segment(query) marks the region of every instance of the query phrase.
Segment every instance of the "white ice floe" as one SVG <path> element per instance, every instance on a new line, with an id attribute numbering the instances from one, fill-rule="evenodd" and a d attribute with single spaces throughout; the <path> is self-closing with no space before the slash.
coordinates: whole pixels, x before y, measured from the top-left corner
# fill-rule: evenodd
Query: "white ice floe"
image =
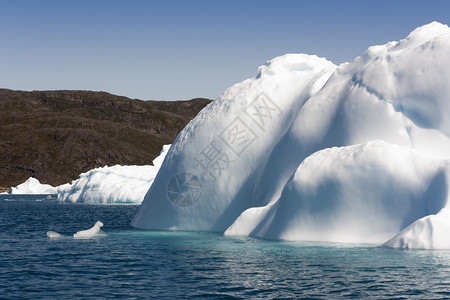
<path id="1" fill-rule="evenodd" d="M 450 27 L 434 22 L 416 29 L 403 40 L 369 48 L 363 55 L 338 67 L 323 58 L 301 54 L 290 54 L 273 59 L 258 69 L 257 75 L 229 88 L 185 127 L 172 146 L 132 225 L 144 229 L 212 230 L 232 235 L 247 235 L 278 239 L 383 243 L 401 232 L 401 241 L 387 242 L 389 246 L 416 248 L 448 248 L 446 214 L 439 211 L 448 207 L 449 185 L 448 173 L 450 154 L 450 46 Z"/>

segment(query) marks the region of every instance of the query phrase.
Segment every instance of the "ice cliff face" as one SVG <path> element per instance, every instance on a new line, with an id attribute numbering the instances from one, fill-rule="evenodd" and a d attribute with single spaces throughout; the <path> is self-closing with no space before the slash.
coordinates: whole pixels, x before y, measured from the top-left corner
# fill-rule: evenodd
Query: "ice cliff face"
<path id="1" fill-rule="evenodd" d="M 447 207 L 450 146 L 450 27 L 434 22 L 415 30 L 403 40 L 372 47 L 352 62 L 337 67 L 324 59 L 301 54 L 291 54 L 276 58 L 259 68 L 257 76 L 232 86 L 218 99 L 202 111 L 181 133 L 174 144 L 132 224 L 136 227 L 148 229 L 215 230 L 235 235 L 249 235 L 284 239 L 383 243 L 416 221 Z M 418 246 L 414 242 L 391 242 L 387 245 L 405 247 Z M 434 246 L 422 243 L 427 249 Z"/>

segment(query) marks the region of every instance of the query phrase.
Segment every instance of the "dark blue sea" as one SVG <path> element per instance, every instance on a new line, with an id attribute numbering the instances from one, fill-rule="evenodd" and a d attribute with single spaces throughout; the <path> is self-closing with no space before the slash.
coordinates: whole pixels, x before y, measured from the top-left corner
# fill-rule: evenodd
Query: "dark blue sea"
<path id="1" fill-rule="evenodd" d="M 229 238 L 219 233 L 142 231 L 131 228 L 129 224 L 139 206 L 122 205 L 59 204 L 54 198 L 45 196 L 15 196 L 1 195 L 0 200 L 0 299 L 97 299 L 102 298 L 157 299 L 210 298 L 218 299 L 307 298 L 327 299 L 332 298 L 437 299 L 450 297 L 450 252 L 440 251 L 396 250 L 366 245 L 351 245 L 273 241 L 251 238 Z M 107 237 L 79 240 L 71 238 L 49 239 L 46 235 L 46 231 L 54 231 L 70 236 L 77 231 L 90 228 L 98 220 L 102 220 Z"/>

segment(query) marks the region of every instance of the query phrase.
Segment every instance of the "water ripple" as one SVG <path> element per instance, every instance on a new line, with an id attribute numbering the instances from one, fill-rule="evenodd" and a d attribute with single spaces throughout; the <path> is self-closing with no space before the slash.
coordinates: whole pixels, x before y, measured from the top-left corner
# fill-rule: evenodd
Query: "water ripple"
<path id="1" fill-rule="evenodd" d="M 422 298 L 437 299 L 450 297 L 450 251 L 403 251 L 360 245 L 342 245 L 318 243 L 302 243 L 275 241 L 241 237 L 234 238 L 215 233 L 141 231 L 130 228 L 129 223 L 139 207 L 133 206 L 105 206 L 60 204 L 53 201 L 0 201 L 0 296 L 7 298 L 43 299 L 108 298 L 144 299 L 153 298 L 175 299 L 198 298 L 232 299 L 251 298 L 309 298 L 316 299 L 339 298 L 380 298 L 399 299 Z M 103 221 L 107 237 L 89 240 L 75 240 L 69 237 L 76 231 L 90 227 L 98 220 Z M 46 234 L 49 229 L 70 236 L 56 240 L 47 239 Z"/>

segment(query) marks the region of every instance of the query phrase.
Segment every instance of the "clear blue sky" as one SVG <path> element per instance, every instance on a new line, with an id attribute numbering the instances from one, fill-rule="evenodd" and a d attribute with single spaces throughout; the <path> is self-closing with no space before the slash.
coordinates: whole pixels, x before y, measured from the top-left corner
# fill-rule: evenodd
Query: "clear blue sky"
<path id="1" fill-rule="evenodd" d="M 27 90 L 68 89 L 100 90 L 139 99 L 171 100 L 198 97 L 216 98 L 227 87 L 244 79 L 255 75 L 257 67 L 269 59 L 287 53 L 307 53 L 325 57 L 337 64 L 352 60 L 370 46 L 402 38 L 415 28 L 435 20 L 445 24 L 450 24 L 450 1 L 362 1 L 262 1 L 186 1 L 120 1 L 110 0 L 44 1 L 0 0 L 0 87 Z"/>

